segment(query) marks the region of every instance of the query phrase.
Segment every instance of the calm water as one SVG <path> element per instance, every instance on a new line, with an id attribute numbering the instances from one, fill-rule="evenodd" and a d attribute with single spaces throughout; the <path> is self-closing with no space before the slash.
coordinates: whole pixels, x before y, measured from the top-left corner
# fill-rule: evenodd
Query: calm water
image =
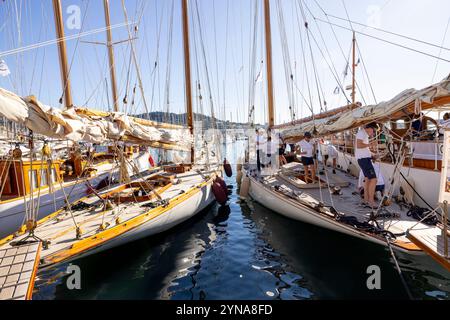
<path id="1" fill-rule="evenodd" d="M 332 232 L 285 218 L 253 202 L 246 202 L 238 199 L 234 177 L 225 181 L 234 188 L 227 207 L 212 206 L 191 220 L 163 234 L 136 242 L 90 257 L 75 262 L 82 270 L 82 290 L 67 290 L 65 272 L 67 265 L 40 273 L 36 283 L 35 299 L 266 299 L 406 299 L 406 294 L 388 251 L 381 247 Z M 399 260 L 413 297 L 423 299 L 450 299 L 450 275 L 429 257 L 412 258 L 402 255 Z M 366 286 L 366 270 L 369 265 L 378 265 L 381 269 L 381 290 L 369 291 Z"/>

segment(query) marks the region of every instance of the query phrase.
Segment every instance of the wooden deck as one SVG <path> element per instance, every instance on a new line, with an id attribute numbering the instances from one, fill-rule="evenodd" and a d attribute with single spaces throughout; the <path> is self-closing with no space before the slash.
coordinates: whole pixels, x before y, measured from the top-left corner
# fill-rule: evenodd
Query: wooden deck
<path id="1" fill-rule="evenodd" d="M 76 202 L 72 207 L 71 213 L 62 209 L 48 216 L 40 221 L 35 231 L 36 236 L 46 241 L 50 241 L 50 245 L 42 254 L 40 261 L 40 267 L 44 267 L 85 253 L 91 249 L 101 245 L 110 240 L 138 226 L 146 221 L 154 220 L 171 207 L 158 204 L 154 209 L 151 205 L 159 200 L 155 198 L 149 198 L 139 202 L 125 202 L 117 201 L 110 207 L 104 207 L 104 201 L 97 196 L 93 194 Z M 193 171 L 176 175 L 176 182 L 160 189 L 159 195 L 164 201 L 176 203 L 177 199 L 200 190 L 199 186 L 205 182 L 201 174 Z M 4 247 L 10 248 L 11 240 L 19 241 L 28 235 L 23 233 L 14 238 L 10 236 L 0 241 L 4 243 Z M 163 172 L 157 172 L 133 181 L 145 186 L 142 181 Z M 113 190 L 128 191 L 118 187 L 102 191 L 100 195 L 114 194 Z M 214 174 L 215 171 L 202 172 L 206 175 Z M 165 220 L 169 219 L 167 214 Z"/>
<path id="2" fill-rule="evenodd" d="M 263 170 L 261 174 L 264 179 L 264 184 L 270 188 L 280 187 L 289 193 L 301 194 L 301 201 L 308 203 L 313 206 L 321 202 L 328 206 L 333 206 L 338 212 L 347 216 L 354 216 L 361 222 L 368 221 L 373 210 L 362 205 L 362 200 L 357 190 L 358 179 L 350 174 L 337 169 L 335 174 L 332 173 L 332 168 L 326 167 L 326 173 L 317 176 L 322 182 L 319 188 L 319 183 L 311 184 L 305 184 L 299 185 L 301 179 L 295 179 L 295 176 L 302 175 L 302 164 L 288 164 L 277 174 L 273 175 L 268 171 Z M 406 231 L 416 225 L 420 227 L 426 226 L 406 214 L 408 209 L 393 202 L 390 206 L 384 207 L 381 213 L 384 214 L 376 219 L 379 226 L 385 230 L 389 231 L 396 235 L 396 239 L 395 244 L 409 252 L 420 252 L 423 250 L 406 237 Z M 332 186 L 340 186 L 340 190 L 338 194 L 332 194 L 327 185 L 327 180 L 331 188 Z"/>
<path id="3" fill-rule="evenodd" d="M 34 281 L 39 262 L 41 247 L 41 242 L 36 242 L 14 247 L 8 246 L 0 247 L 0 300 L 29 300 L 31 299 L 34 286 Z"/>
<path id="4" fill-rule="evenodd" d="M 420 227 L 415 227 L 407 231 L 407 237 L 414 243 L 428 254 L 435 260 L 443 266 L 450 272 L 450 257 L 448 252 L 450 247 L 450 235 L 448 231 L 447 231 L 447 252 L 445 252 L 444 232 L 441 228 L 434 226 L 425 226 L 421 225 Z"/>

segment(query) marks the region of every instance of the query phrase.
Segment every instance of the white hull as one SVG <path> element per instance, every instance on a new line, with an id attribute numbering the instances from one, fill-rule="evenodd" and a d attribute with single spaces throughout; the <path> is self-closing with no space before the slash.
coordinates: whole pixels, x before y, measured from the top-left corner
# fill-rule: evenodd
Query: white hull
<path id="1" fill-rule="evenodd" d="M 386 242 L 375 237 L 366 234 L 348 226 L 342 224 L 332 219 L 326 217 L 322 214 L 315 211 L 293 200 L 283 196 L 267 188 L 261 183 L 254 178 L 250 178 L 250 188 L 249 193 L 252 198 L 259 203 L 275 212 L 292 219 L 314 225 L 330 230 L 338 232 L 367 241 L 381 245 L 386 246 Z M 409 253 L 411 252 L 394 246 L 394 249 Z"/>
<path id="2" fill-rule="evenodd" d="M 51 193 L 41 193 L 39 203 L 38 216 L 37 221 L 67 205 L 65 198 L 66 195 L 70 203 L 74 202 L 88 195 L 88 185 L 86 181 L 82 183 L 74 184 L 69 183 L 61 189 L 58 185 L 54 186 L 58 189 Z M 0 239 L 16 232 L 23 224 L 25 216 L 25 202 L 28 209 L 32 203 L 28 195 L 25 201 L 23 197 L 12 201 L 6 201 L 0 204 Z M 141 172 L 149 169 L 148 158 L 148 154 L 138 156 L 134 161 Z M 90 179 L 90 184 L 95 187 L 104 179 L 112 175 L 108 170 Z M 33 202 L 35 207 L 37 206 L 37 193 L 35 193 Z M 113 176 L 117 176 L 117 170 L 114 170 Z M 129 168 L 130 175 L 133 171 Z"/>

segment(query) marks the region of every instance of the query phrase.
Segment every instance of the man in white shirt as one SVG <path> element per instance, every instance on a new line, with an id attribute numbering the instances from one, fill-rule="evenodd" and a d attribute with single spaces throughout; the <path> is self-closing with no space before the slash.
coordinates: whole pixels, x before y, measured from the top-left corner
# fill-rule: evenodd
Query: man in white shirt
<path id="1" fill-rule="evenodd" d="M 305 172 L 305 182 L 312 181 L 310 182 L 314 183 L 316 179 L 316 174 L 313 155 L 314 155 L 314 146 L 311 140 L 312 137 L 310 132 L 305 132 L 304 139 L 297 143 L 297 149 L 301 157 L 301 161 L 304 166 Z M 311 176 L 309 175 L 311 170 Z"/>
<path id="2" fill-rule="evenodd" d="M 355 151 L 355 157 L 362 171 L 365 178 L 364 183 L 364 202 L 372 207 L 377 207 L 374 199 L 375 191 L 377 183 L 377 177 L 372 162 L 372 154 L 369 147 L 373 146 L 376 141 L 370 142 L 370 138 L 374 135 L 377 125 L 374 123 L 370 123 L 363 127 L 365 128 L 360 128 L 356 136 Z"/>
<path id="3" fill-rule="evenodd" d="M 384 194 L 385 186 L 385 182 L 380 170 L 380 164 L 373 161 L 372 160 L 372 164 L 374 168 L 377 179 L 377 182 L 375 192 L 381 192 L 382 196 Z M 359 192 L 363 197 L 364 187 L 364 182 L 365 178 L 363 173 L 361 169 L 359 176 L 358 187 Z"/>
<path id="4" fill-rule="evenodd" d="M 262 133 L 261 130 L 256 129 L 256 139 L 257 149 L 257 167 L 258 171 L 261 171 L 261 160 L 262 152 L 265 152 L 265 148 L 266 144 L 265 138 Z"/>

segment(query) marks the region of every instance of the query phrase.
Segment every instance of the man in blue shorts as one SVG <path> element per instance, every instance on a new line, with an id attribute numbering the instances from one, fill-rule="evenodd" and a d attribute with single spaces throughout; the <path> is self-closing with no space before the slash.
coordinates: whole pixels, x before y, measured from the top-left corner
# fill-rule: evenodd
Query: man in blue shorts
<path id="1" fill-rule="evenodd" d="M 312 136 L 310 132 L 304 132 L 304 139 L 297 143 L 297 150 L 301 156 L 301 161 L 304 167 L 305 173 L 305 183 L 310 183 L 308 182 L 314 183 L 316 179 L 316 174 L 314 162 L 314 156 L 315 150 L 314 145 L 311 140 Z"/>
<path id="2" fill-rule="evenodd" d="M 377 183 L 377 178 L 375 170 L 372 163 L 372 154 L 370 150 L 371 145 L 375 147 L 375 141 L 370 142 L 370 138 L 373 137 L 376 131 L 377 127 L 376 123 L 371 123 L 366 125 L 362 128 L 360 128 L 356 136 L 355 151 L 355 157 L 363 173 L 365 178 L 364 183 L 364 203 L 372 207 L 377 207 L 374 199 L 375 191 Z"/>

